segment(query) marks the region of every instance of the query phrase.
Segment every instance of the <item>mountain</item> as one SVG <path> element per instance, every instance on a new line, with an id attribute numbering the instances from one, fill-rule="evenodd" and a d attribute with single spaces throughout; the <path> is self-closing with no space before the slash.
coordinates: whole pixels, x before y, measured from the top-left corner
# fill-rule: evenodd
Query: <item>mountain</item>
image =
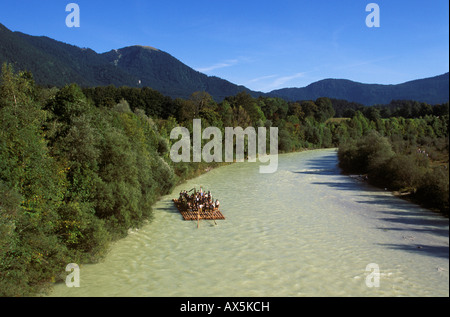
<path id="1" fill-rule="evenodd" d="M 277 90 L 264 94 L 213 76 L 208 76 L 194 70 L 166 52 L 147 46 L 131 46 L 100 54 L 88 48 L 81 48 L 45 37 L 32 36 L 18 32 L 12 32 L 0 23 L 0 65 L 5 62 L 12 63 L 16 70 L 26 70 L 32 73 L 37 84 L 45 86 L 63 86 L 70 83 L 76 83 L 83 87 L 108 86 L 106 85 L 137 87 L 149 87 L 173 98 L 187 98 L 195 91 L 206 91 L 217 101 L 244 91 L 255 97 L 262 95 L 290 100 L 315 100 L 320 97 L 342 99 L 367 105 L 390 103 L 391 100 L 400 99 L 414 100 L 433 104 L 449 102 L 449 73 L 431 78 L 421 79 L 397 85 L 386 85 L 366 84 L 340 79 L 326 79 L 302 88 L 288 88 Z"/>
<path id="2" fill-rule="evenodd" d="M 139 46 L 132 46 L 102 54 L 109 64 L 113 64 L 119 69 L 132 75 L 137 79 L 132 83 L 135 85 L 148 86 L 166 95 L 173 97 L 189 97 L 193 92 L 200 91 L 206 91 L 216 99 L 221 100 L 228 96 L 235 95 L 243 90 L 254 95 L 255 93 L 243 86 L 239 86 L 217 77 L 208 76 L 192 69 L 167 53 L 151 47 Z"/>
<path id="3" fill-rule="evenodd" d="M 260 95 L 243 86 L 239 86 L 220 78 L 208 76 L 192 69 L 169 54 L 155 48 L 140 46 L 127 47 L 101 54 L 87 48 L 81 48 L 54 40 L 47 37 L 30 36 L 19 32 L 12 32 L 0 23 L 0 64 L 7 62 L 12 63 L 16 70 L 26 70 L 32 73 L 37 84 L 48 86 L 63 86 L 70 83 L 76 83 L 83 87 L 104 86 L 108 85 L 138 87 L 145 86 L 149 87 L 173 98 L 188 98 L 194 91 L 208 91 L 217 101 L 245 90 L 253 96 Z"/>
<path id="4" fill-rule="evenodd" d="M 315 100 L 320 97 L 326 97 L 338 99 L 344 99 L 348 101 L 360 103 L 368 106 L 378 104 L 387 104 L 394 100 L 412 100 L 434 104 L 449 102 L 449 72 L 439 76 L 411 81 L 395 85 L 366 84 L 340 79 L 326 79 L 313 83 L 306 87 L 302 88 L 286 88 L 272 91 L 270 95 L 283 98 L 289 100 Z"/>
<path id="5" fill-rule="evenodd" d="M 16 70 L 27 70 L 33 73 L 35 80 L 38 84 L 52 86 L 63 86 L 72 82 L 80 84 L 82 86 L 89 86 L 106 85 L 112 83 L 119 85 L 125 85 L 131 81 L 133 77 L 111 65 L 100 55 L 90 49 L 85 49 L 53 40 L 47 37 L 39 37 L 31 36 L 18 32 L 12 32 L 0 24 L 0 63 L 8 62 L 13 64 Z"/>

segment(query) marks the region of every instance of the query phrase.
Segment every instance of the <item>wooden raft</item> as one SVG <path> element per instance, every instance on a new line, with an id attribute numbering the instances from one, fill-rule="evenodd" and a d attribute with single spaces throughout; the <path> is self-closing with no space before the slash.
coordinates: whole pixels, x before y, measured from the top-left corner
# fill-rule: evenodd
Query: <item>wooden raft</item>
<path id="1" fill-rule="evenodd" d="M 178 199 L 173 199 L 174 202 L 177 208 L 180 212 L 184 219 L 184 220 L 188 221 L 207 220 L 225 220 L 225 218 L 222 213 L 218 210 L 213 211 L 207 210 L 202 210 L 200 213 L 200 217 L 198 217 L 198 212 L 196 211 L 186 210 L 182 203 L 177 200 Z"/>

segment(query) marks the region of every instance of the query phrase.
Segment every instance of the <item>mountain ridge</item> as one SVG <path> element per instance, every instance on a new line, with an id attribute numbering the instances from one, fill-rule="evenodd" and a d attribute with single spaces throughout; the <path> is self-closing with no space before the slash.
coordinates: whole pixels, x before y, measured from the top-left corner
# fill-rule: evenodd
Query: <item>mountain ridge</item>
<path id="1" fill-rule="evenodd" d="M 441 75 L 420 79 L 413 80 L 398 84 L 367 84 L 353 81 L 346 79 L 334 79 L 330 78 L 321 80 L 302 88 L 283 88 L 270 92 L 271 95 L 281 97 L 291 101 L 298 100 L 314 100 L 323 96 L 326 90 L 328 98 L 342 99 L 367 105 L 382 104 L 386 104 L 393 100 L 402 100 L 409 99 L 421 102 L 427 102 L 432 104 L 448 102 L 449 96 L 449 74 L 448 72 Z M 353 98 L 348 98 L 349 93 Z"/>
<path id="2" fill-rule="evenodd" d="M 89 48 L 82 48 L 55 40 L 45 36 L 34 36 L 12 31 L 0 23 L 0 65 L 5 62 L 12 63 L 16 69 L 30 71 L 39 85 L 60 87 L 73 82 L 83 87 L 108 86 L 150 87 L 171 98 L 187 98 L 196 91 L 207 91 L 217 102 L 244 91 L 255 97 L 261 96 L 282 98 L 290 101 L 305 100 L 314 100 L 320 97 L 342 99 L 367 105 L 385 104 L 395 99 L 407 99 L 434 104 L 449 102 L 449 73 L 428 78 L 414 80 L 396 85 L 365 84 L 345 79 L 325 79 L 301 88 L 284 88 L 265 93 L 251 90 L 244 86 L 235 84 L 215 76 L 209 76 L 193 69 L 168 53 L 150 46 L 139 45 L 129 46 L 103 53 L 98 53 Z"/>

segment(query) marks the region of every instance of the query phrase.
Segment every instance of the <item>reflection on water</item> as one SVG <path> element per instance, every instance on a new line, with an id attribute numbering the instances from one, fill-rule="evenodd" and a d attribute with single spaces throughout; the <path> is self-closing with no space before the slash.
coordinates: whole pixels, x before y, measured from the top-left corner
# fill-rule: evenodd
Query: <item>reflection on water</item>
<path id="1" fill-rule="evenodd" d="M 449 252 L 448 219 L 435 214 L 351 178 L 341 175 L 337 167 L 337 155 L 333 149 L 280 155 L 278 172 L 271 174 L 259 174 L 259 164 L 241 163 L 219 168 L 177 187 L 171 195 L 164 197 L 155 207 L 155 216 L 152 222 L 113 245 L 109 255 L 103 263 L 81 266 L 81 287 L 76 289 L 60 284 L 55 287 L 52 296 L 227 296 L 260 297 L 295 296 L 449 296 Z M 211 190 L 213 197 L 220 199 L 222 211 L 227 219 L 215 225 L 213 221 L 202 221 L 198 230 L 196 222 L 184 222 L 171 201 L 183 189 L 190 189 L 196 186 Z M 365 269 L 372 262 L 380 267 L 380 287 L 367 287 L 366 278 L 371 272 Z"/>

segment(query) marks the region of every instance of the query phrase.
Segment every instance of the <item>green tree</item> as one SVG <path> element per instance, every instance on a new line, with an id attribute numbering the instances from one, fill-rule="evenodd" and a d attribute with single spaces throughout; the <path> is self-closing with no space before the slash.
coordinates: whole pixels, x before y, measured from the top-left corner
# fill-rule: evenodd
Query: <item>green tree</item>
<path id="1" fill-rule="evenodd" d="M 0 296 L 25 296 L 34 291 L 45 282 L 51 280 L 55 271 L 60 269 L 66 252 L 65 248 L 58 244 L 58 237 L 56 233 L 60 221 L 57 210 L 62 202 L 65 186 L 63 173 L 55 160 L 49 156 L 49 152 L 42 129 L 46 114 L 35 100 L 35 86 L 27 73 L 14 74 L 11 66 L 3 66 L 0 87 L 0 231 L 7 235 L 0 235 Z"/>
<path id="2" fill-rule="evenodd" d="M 318 112 L 318 108 L 316 104 L 312 101 L 304 101 L 301 103 L 301 107 L 304 113 L 304 116 L 305 118 L 310 117 L 314 117 L 317 112 Z"/>
<path id="3" fill-rule="evenodd" d="M 347 172 L 365 174 L 367 173 L 374 178 L 381 172 L 385 165 L 395 154 L 392 149 L 392 147 L 387 138 L 383 137 L 376 131 L 372 131 L 365 136 L 357 140 L 351 140 L 340 146 L 338 155 L 340 162 L 340 166 Z"/>
<path id="4" fill-rule="evenodd" d="M 317 111 L 314 115 L 316 119 L 316 120 L 322 123 L 328 120 L 329 119 L 334 117 L 335 113 L 335 111 L 332 104 L 330 99 L 328 98 L 318 98 L 315 103 L 317 107 Z"/>
<path id="5" fill-rule="evenodd" d="M 415 196 L 421 203 L 428 207 L 438 209 L 442 212 L 448 216 L 449 212 L 449 176 L 448 171 L 444 170 L 441 168 L 434 168 L 426 173 L 423 177 L 417 189 Z"/>

